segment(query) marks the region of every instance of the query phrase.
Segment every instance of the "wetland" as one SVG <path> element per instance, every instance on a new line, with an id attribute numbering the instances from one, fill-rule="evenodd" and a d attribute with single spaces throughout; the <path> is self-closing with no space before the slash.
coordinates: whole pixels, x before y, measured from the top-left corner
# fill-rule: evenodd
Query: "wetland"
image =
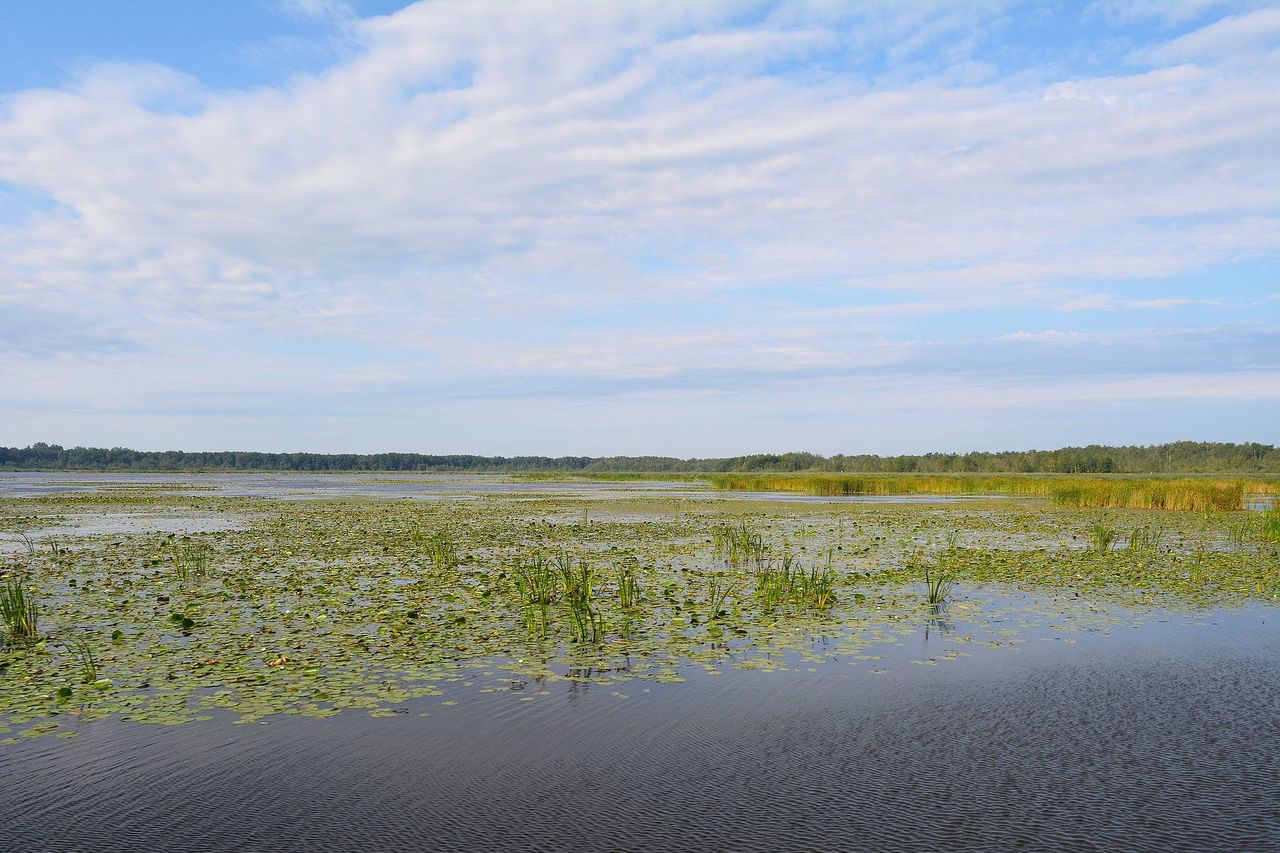
<path id="1" fill-rule="evenodd" d="M 0 541 L 6 643 L 0 653 L 0 811 L 13 844 L 48 850 L 130 848 L 158 835 L 179 838 L 186 849 L 350 849 L 358 839 L 379 838 L 378 849 L 1195 849 L 1277 849 L 1280 829 L 1280 527 L 1267 484 L 1122 484 L 1111 501 L 1104 478 L 1016 492 L 838 488 L 767 481 L 350 474 L 53 474 L 0 472 Z"/>

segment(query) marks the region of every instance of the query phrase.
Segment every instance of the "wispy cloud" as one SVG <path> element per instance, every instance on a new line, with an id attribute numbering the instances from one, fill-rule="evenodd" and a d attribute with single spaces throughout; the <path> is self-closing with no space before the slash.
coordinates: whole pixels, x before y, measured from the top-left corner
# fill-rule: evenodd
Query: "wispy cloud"
<path id="1" fill-rule="evenodd" d="M 1218 17 L 1189 33 L 1155 35 L 1135 52 L 1144 64 L 1125 75 L 1068 74 L 1046 85 L 986 62 L 1011 3 L 955 4 L 428 2 L 367 20 L 328 0 L 290 0 L 287 12 L 339 21 L 354 53 L 281 85 L 223 91 L 155 65 L 97 65 L 62 88 L 19 91 L 0 100 L 0 180 L 46 202 L 0 221 L 0 303 L 72 319 L 26 324 L 11 349 L 74 355 L 80 367 L 41 366 L 39 382 L 0 366 L 0 377 L 39 392 L 20 395 L 31 406 L 53 387 L 112 388 L 124 407 L 144 411 L 164 389 L 197 384 L 208 400 L 260 394 L 285 406 L 329 385 L 352 395 L 393 394 L 405 436 L 433 394 L 509 400 L 520 387 L 557 395 L 575 387 L 596 398 L 669 392 L 750 393 L 802 378 L 881 378 L 1030 376 L 999 352 L 1039 318 L 1144 310 L 1215 310 L 1213 332 L 1226 348 L 1262 346 L 1248 316 L 1217 292 L 1158 291 L 1160 278 L 1280 253 L 1280 102 L 1277 10 L 1106 2 L 1094 10 L 1116 19 Z M 1150 369 L 1144 345 L 1119 338 L 1105 344 L 1117 370 Z M 135 383 L 142 351 L 165 354 L 145 370 L 147 394 Z M 328 357 L 281 355 L 284 345 L 333 351 Z M 1058 342 L 1095 334 L 1063 324 Z M 683 449 L 672 432 L 648 449 Z M 480 431 L 476 439 L 494 451 L 498 433 Z M 1079 369 L 1103 383 L 1106 364 Z M 116 354 L 86 366 L 84 351 Z M 1215 361 L 1224 377 L 1245 366 Z"/>

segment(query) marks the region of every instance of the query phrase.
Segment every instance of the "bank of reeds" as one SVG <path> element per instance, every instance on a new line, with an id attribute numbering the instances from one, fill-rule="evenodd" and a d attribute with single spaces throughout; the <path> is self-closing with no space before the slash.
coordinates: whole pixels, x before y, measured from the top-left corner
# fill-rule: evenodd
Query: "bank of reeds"
<path id="1" fill-rule="evenodd" d="M 1229 478 L 1173 478 L 1110 476 L 988 475 L 798 474 L 765 474 L 755 475 L 717 474 L 708 477 L 714 488 L 722 490 L 796 492 L 826 496 L 935 494 L 940 495 L 1001 495 L 1043 497 L 1058 505 L 1080 508 L 1114 508 L 1191 511 L 1242 510 L 1246 493 L 1280 493 L 1280 482 Z"/>

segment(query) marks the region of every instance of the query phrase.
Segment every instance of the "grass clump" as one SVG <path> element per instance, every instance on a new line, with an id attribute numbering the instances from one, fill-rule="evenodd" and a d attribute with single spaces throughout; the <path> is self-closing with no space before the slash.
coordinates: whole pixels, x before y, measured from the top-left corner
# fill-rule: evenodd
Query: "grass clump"
<path id="1" fill-rule="evenodd" d="M 1132 530 L 1128 537 L 1128 549 L 1133 552 L 1139 552 L 1152 553 L 1158 551 L 1163 539 L 1164 531 L 1158 528 L 1151 528 L 1143 526 Z"/>
<path id="2" fill-rule="evenodd" d="M 568 604 L 570 618 L 569 627 L 572 642 L 599 644 L 606 632 L 603 616 L 593 603 L 593 587 L 596 579 L 591 564 L 585 559 L 574 560 L 570 555 L 563 553 L 556 558 L 556 565 L 564 582 L 564 601 Z"/>
<path id="3" fill-rule="evenodd" d="M 1091 541 L 1094 550 L 1100 554 L 1105 554 L 1110 552 L 1113 544 L 1118 536 L 1117 531 L 1101 522 L 1095 522 L 1090 528 Z"/>
<path id="4" fill-rule="evenodd" d="M 937 609 L 943 606 L 948 600 L 952 590 L 953 582 L 941 559 L 932 567 L 927 562 L 923 565 L 926 602 L 931 608 Z"/>
<path id="5" fill-rule="evenodd" d="M 638 577 L 638 561 L 633 557 L 627 557 L 619 569 L 618 590 L 619 602 L 624 609 L 631 610 L 638 606 L 641 598 L 641 587 Z"/>
<path id="6" fill-rule="evenodd" d="M 763 535 L 745 523 L 745 521 L 735 525 L 723 525 L 713 529 L 713 542 L 717 552 L 723 556 L 726 561 L 735 566 L 741 566 L 753 563 L 760 564 L 765 560 L 767 548 Z"/>
<path id="7" fill-rule="evenodd" d="M 427 557 L 437 570 L 445 570 L 457 567 L 461 561 L 457 547 L 448 532 L 441 530 L 437 530 L 422 538 L 422 544 Z"/>
<path id="8" fill-rule="evenodd" d="M 836 573 L 829 567 L 820 570 L 815 564 L 807 572 L 792 555 L 786 554 L 779 561 L 767 564 L 756 572 L 756 595 L 764 609 L 770 610 L 780 606 L 789 605 L 821 610 L 831 607 L 836 601 Z"/>
<path id="9" fill-rule="evenodd" d="M 0 619 L 3 623 L 7 642 L 11 645 L 27 645 L 38 641 L 41 637 L 38 622 L 38 603 L 35 595 L 20 576 L 15 575 L 8 578 L 0 589 Z"/>
<path id="10" fill-rule="evenodd" d="M 186 585 L 204 580 L 209 575 L 211 552 L 207 544 L 200 540 L 175 540 L 170 543 L 169 559 L 175 576 L 181 585 Z"/>

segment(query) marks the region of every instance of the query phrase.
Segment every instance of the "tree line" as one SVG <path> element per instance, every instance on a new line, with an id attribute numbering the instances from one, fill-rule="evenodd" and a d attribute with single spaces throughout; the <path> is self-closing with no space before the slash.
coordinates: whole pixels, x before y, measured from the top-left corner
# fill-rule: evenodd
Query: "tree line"
<path id="1" fill-rule="evenodd" d="M 0 469 L 110 471 L 254 471 L 539 472 L 597 473 L 624 472 L 757 472 L 1048 473 L 1280 473 L 1280 449 L 1273 445 L 1183 441 L 1149 446 L 1090 446 L 1040 450 L 883 456 L 867 454 L 825 456 L 804 452 L 711 458 L 639 457 L 433 455 L 416 453 L 340 454 L 233 451 L 141 451 L 124 448 L 65 447 L 41 442 L 24 448 L 0 447 Z"/>

